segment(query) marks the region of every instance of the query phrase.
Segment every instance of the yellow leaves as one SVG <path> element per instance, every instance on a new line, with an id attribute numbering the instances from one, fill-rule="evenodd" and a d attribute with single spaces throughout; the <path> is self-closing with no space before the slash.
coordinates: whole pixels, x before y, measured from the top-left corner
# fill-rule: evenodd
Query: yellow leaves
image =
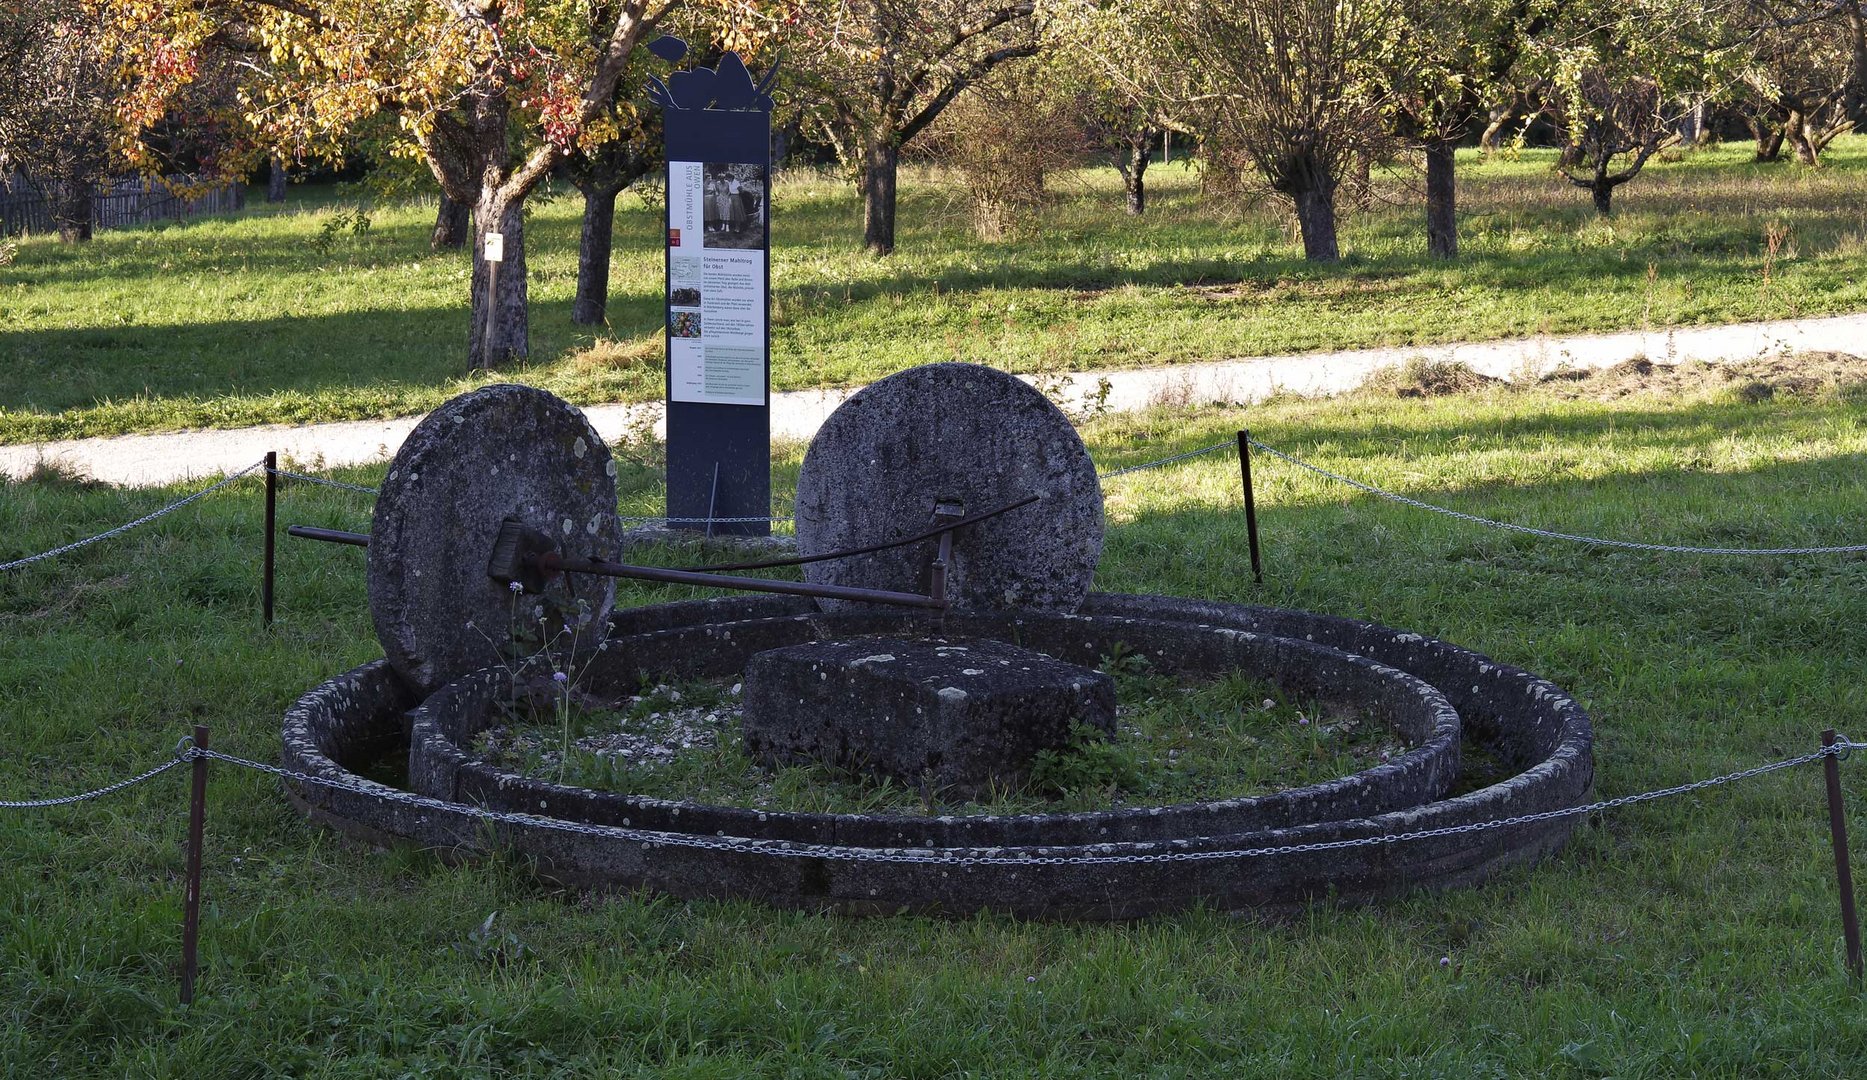
<path id="1" fill-rule="evenodd" d="M 220 101 L 236 111 L 255 143 L 296 156 L 336 157 L 360 132 L 395 157 L 419 158 L 439 116 L 458 111 L 473 93 L 505 94 L 515 122 L 533 144 L 590 147 L 627 137 L 642 126 L 632 103 L 585 124 L 582 105 L 598 66 L 603 36 L 616 29 L 616 7 L 587 0 L 497 0 L 484 6 L 490 19 L 438 0 L 297 0 L 290 11 L 264 0 L 77 0 L 104 20 L 119 93 L 120 146 L 134 158 L 144 135 L 170 115 L 211 61 Z M 748 54 L 762 47 L 798 9 L 797 0 L 691 0 L 685 8 L 724 45 Z M 368 123 L 387 109 L 394 118 Z"/>
<path id="2" fill-rule="evenodd" d="M 592 150 L 621 136 L 621 129 L 614 119 L 605 115 L 584 126 L 577 139 L 577 145 L 584 150 Z"/>

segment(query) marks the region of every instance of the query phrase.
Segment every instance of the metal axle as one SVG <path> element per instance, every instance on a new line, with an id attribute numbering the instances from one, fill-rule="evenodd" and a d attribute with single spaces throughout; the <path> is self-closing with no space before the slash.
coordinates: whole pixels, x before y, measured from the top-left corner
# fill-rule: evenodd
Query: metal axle
<path id="1" fill-rule="evenodd" d="M 944 565 L 936 565 L 937 596 L 773 579 L 733 577 L 724 574 L 653 567 L 563 555 L 551 550 L 521 550 L 512 530 L 526 527 L 510 518 L 504 523 L 488 575 L 505 583 L 519 582 L 534 592 L 541 581 L 559 573 L 584 573 L 611 577 L 751 591 L 879 603 L 945 610 Z M 365 533 L 292 525 L 286 530 L 290 536 L 352 546 L 369 547 L 370 537 Z M 950 539 L 942 541 L 942 556 L 950 549 Z M 941 535 L 950 537 L 950 528 Z"/>
<path id="2" fill-rule="evenodd" d="M 943 609 L 947 606 L 945 600 L 911 593 L 771 579 L 731 577 L 719 574 L 650 567 L 549 553 L 524 556 L 528 561 L 547 574 L 566 573 L 586 573 L 612 577 L 834 599 L 874 602 L 916 607 Z"/>

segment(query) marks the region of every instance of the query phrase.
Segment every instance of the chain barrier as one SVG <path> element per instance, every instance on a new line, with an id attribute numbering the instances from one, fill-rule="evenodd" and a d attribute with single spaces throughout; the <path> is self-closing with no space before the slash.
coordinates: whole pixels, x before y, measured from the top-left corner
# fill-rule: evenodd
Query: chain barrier
<path id="1" fill-rule="evenodd" d="M 1546 538 L 1563 540 L 1589 545 L 1621 549 L 1664 553 L 1731 556 L 1793 556 L 1856 553 L 1867 552 L 1867 544 L 1849 545 L 1767 548 L 1728 548 L 1662 544 L 1596 537 L 1544 529 L 1491 519 L 1429 503 L 1333 472 L 1252 439 L 1250 445 L 1290 464 L 1387 500 L 1483 526 Z"/>
<path id="2" fill-rule="evenodd" d="M 273 475 L 311 484 L 376 496 L 380 489 L 296 472 L 276 467 L 269 470 Z"/>
<path id="3" fill-rule="evenodd" d="M 175 511 L 209 495 L 264 467 L 263 460 L 227 476 L 210 486 L 134 520 L 109 530 L 41 553 L 0 564 L 0 572 L 10 571 L 65 554 L 99 541 L 116 537 Z"/>
<path id="4" fill-rule="evenodd" d="M 784 523 L 792 521 L 791 517 L 763 516 L 708 517 L 671 517 L 660 515 L 619 515 L 619 520 L 626 523 L 736 524 L 747 523 Z M 298 481 L 375 496 L 380 494 L 380 489 L 291 471 L 274 467 L 271 471 L 276 475 Z"/>
<path id="5" fill-rule="evenodd" d="M 787 523 L 795 520 L 789 516 L 685 517 L 671 517 L 660 515 L 620 515 L 623 522 L 700 524 Z M 1234 447 L 1234 442 L 1226 441 L 1183 453 L 1098 474 L 1100 480 L 1107 480 L 1132 473 L 1156 468 Z M 372 495 L 379 494 L 378 489 L 295 472 L 274 467 L 272 473 L 295 480 Z"/>
<path id="6" fill-rule="evenodd" d="M 1265 847 L 1203 851 L 1172 851 L 1129 854 L 1036 855 L 993 848 L 956 848 L 935 850 L 879 849 L 722 836 L 708 836 L 592 824 L 450 802 L 378 785 L 320 777 L 194 746 L 191 739 L 182 739 L 172 759 L 130 778 L 81 794 L 37 800 L 0 801 L 0 809 L 32 809 L 68 805 L 104 797 L 159 776 L 185 763 L 206 759 L 277 777 L 284 781 L 324 787 L 418 808 L 465 815 L 492 822 L 503 822 L 654 845 L 754 853 L 790 858 L 822 858 L 840 861 L 952 865 L 1087 865 L 1203 861 L 1336 851 L 1484 832 L 1588 815 L 1727 785 L 1833 757 L 1844 761 L 1854 749 L 1867 747 L 1844 737 L 1816 751 L 1688 783 L 1571 807 L 1410 832 Z"/>
<path id="7" fill-rule="evenodd" d="M 104 797 L 151 779 L 191 760 L 196 756 L 191 747 L 178 747 L 178 754 L 173 759 L 140 774 L 95 790 L 68 796 L 24 801 L 0 800 L 0 809 L 31 809 L 53 807 L 73 804 Z"/>
<path id="8" fill-rule="evenodd" d="M 1344 850 L 1482 832 L 1580 816 L 1704 790 L 1830 758 L 1845 759 L 1851 750 L 1867 746 L 1841 737 L 1834 744 L 1809 753 L 1726 774 L 1674 786 L 1573 807 L 1411 832 L 1266 847 L 1204 851 L 1172 851 L 1129 854 L 1046 855 L 1004 851 L 1000 848 L 879 849 L 723 836 L 709 836 L 583 823 L 444 801 L 375 784 L 367 788 L 352 782 L 314 776 L 210 750 L 187 748 L 177 760 L 210 759 L 291 781 L 330 788 L 418 808 L 470 816 L 485 821 L 510 823 L 652 845 L 759 854 L 787 858 L 818 858 L 849 862 L 927 864 L 961 866 L 996 864 L 1029 865 L 1089 865 L 1201 861 L 1250 858 Z"/>
<path id="9" fill-rule="evenodd" d="M 40 553 L 0 564 L 0 572 L 10 571 L 62 555 L 99 541 L 112 538 L 155 520 L 202 498 L 254 472 L 266 468 L 263 460 L 225 477 L 211 486 L 128 523 L 95 535 Z M 781 524 L 794 522 L 794 517 L 787 516 L 673 517 L 662 515 L 619 515 L 620 522 L 638 524 Z M 267 471 L 276 476 L 295 481 L 372 496 L 379 495 L 380 489 L 275 467 Z M 1100 474 L 1099 479 L 1106 480 L 1140 471 L 1159 467 L 1217 451 L 1233 445 L 1227 441 L 1185 453 Z"/>
<path id="10" fill-rule="evenodd" d="M 1098 475 L 1098 480 L 1109 480 L 1132 473 L 1156 468 L 1230 448 L 1235 448 L 1235 441 L 1229 440 L 1183 453 L 1152 461 L 1105 472 Z"/>
<path id="11" fill-rule="evenodd" d="M 647 523 L 720 524 L 755 523 L 786 523 L 795 520 L 790 517 L 766 516 L 712 517 L 673 517 L 658 515 L 618 515 L 621 522 Z"/>

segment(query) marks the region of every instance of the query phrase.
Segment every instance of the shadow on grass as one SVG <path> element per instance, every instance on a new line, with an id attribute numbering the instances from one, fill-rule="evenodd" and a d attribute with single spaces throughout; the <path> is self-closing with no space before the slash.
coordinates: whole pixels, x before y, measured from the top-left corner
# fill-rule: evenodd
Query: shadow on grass
<path id="1" fill-rule="evenodd" d="M 238 409 L 233 400 L 286 394 L 306 396 L 304 416 L 293 416 L 288 402 L 278 420 L 302 421 L 406 413 L 399 401 L 411 389 L 439 391 L 478 376 L 466 369 L 468 314 L 462 306 L 353 311 L 340 314 L 217 321 L 203 320 L 175 327 L 123 327 L 0 332 L 0 409 L 47 415 L 141 398 L 159 415 L 166 401 L 201 413 L 192 422 L 211 422 L 214 409 Z M 533 364 L 499 371 L 492 376 L 534 381 L 550 362 L 601 337 L 647 334 L 661 326 L 656 297 L 638 294 L 613 297 L 608 328 L 587 328 L 571 323 L 569 300 L 531 304 Z"/>
<path id="2" fill-rule="evenodd" d="M 1450 267 L 1417 251 L 1413 217 L 1384 212 L 1348 221 L 1350 257 L 1331 267 L 1298 258 L 1267 211 L 1228 220 L 1180 188 L 1143 220 L 1088 213 L 1112 197 L 1107 191 L 1068 191 L 1057 199 L 1059 226 L 1004 245 L 976 243 L 953 199 L 925 188 L 904 191 L 902 254 L 880 263 L 854 255 L 853 198 L 803 191 L 780 209 L 775 322 L 782 384 L 792 363 L 815 385 L 814 334 L 922 334 L 942 323 L 956 336 L 985 334 L 976 312 L 989 292 L 1018 289 L 1050 293 L 1056 303 L 1012 334 L 1029 353 L 1072 357 L 1077 302 L 1107 305 L 1085 315 L 1088 322 L 1219 314 L 1236 323 L 1290 316 L 1325 322 L 1354 315 L 1354 341 L 1437 340 L 1435 317 L 1388 319 L 1370 312 L 1450 311 L 1466 303 L 1504 314 L 1479 320 L 1486 333 L 1537 329 L 1537 307 L 1558 308 L 1560 325 L 1618 324 L 1638 315 L 1639 293 L 1652 272 L 1666 289 L 1720 296 L 1716 311 L 1664 294 L 1684 318 L 1760 317 L 1778 306 L 1744 288 L 1762 240 L 1753 212 L 1761 203 L 1819 215 L 1796 223 L 1799 260 L 1784 267 L 1804 287 L 1848 303 L 1853 283 L 1829 280 L 1845 271 L 1845 260 L 1822 255 L 1846 248 L 1858 223 L 1828 183 L 1758 185 L 1756 171 L 1721 160 L 1690 173 L 1695 180 L 1715 166 L 1738 179 L 1690 187 L 1685 166 L 1647 176 L 1654 198 L 1625 200 L 1626 239 L 1591 248 L 1564 236 L 1536 252 L 1504 250 L 1518 231 L 1571 232 L 1589 224 L 1589 210 L 1548 196 L 1551 178 L 1537 173 L 1472 176 L 1467 255 Z M 0 409 L 54 414 L 128 400 L 147 401 L 153 426 L 163 426 L 163 402 L 185 403 L 190 425 L 401 414 L 465 376 L 466 285 L 445 280 L 436 264 L 465 268 L 465 254 L 428 252 L 429 211 L 387 206 L 368 234 L 338 236 L 326 254 L 317 251 L 318 217 L 271 214 L 114 234 L 80 250 L 31 244 L 8 276 L 31 290 L 141 289 L 153 305 L 189 276 L 326 274 L 341 283 L 315 302 L 354 311 L 218 320 L 206 309 L 180 327 L 111 326 L 0 332 Z M 661 327 L 659 212 L 632 208 L 618 213 L 615 251 L 619 273 L 606 328 L 593 332 L 570 324 L 565 269 L 577 245 L 578 215 L 558 200 L 527 225 L 535 279 L 532 317 L 534 372 L 603 337 L 642 338 Z M 1268 351 L 1317 339 L 1267 330 L 1251 339 Z M 588 393 L 609 393 L 619 381 L 601 371 L 571 378 Z M 245 398 L 306 394 L 303 409 L 282 401 L 259 417 Z M 1229 323 L 1206 348 L 1217 355 L 1246 332 Z M 375 307 L 398 290 L 422 306 L 396 311 Z M 1834 168 L 1851 176 L 1865 159 L 1841 154 Z M 1697 216 L 1674 226 L 1664 217 L 1675 210 Z M 843 377 L 865 380 L 887 372 L 866 368 Z M 1540 201 L 1511 204 L 1518 187 Z M 65 318 L 104 322 L 88 310 Z M 263 303 L 290 309 L 290 297 Z"/>
<path id="3" fill-rule="evenodd" d="M 1810 733 L 1831 722 L 1846 727 L 1867 642 L 1840 629 L 1867 620 L 1867 556 L 1715 556 L 1617 550 L 1485 528 L 1332 485 L 1294 495 L 1273 485 L 1259 487 L 1266 583 L 1252 582 L 1244 517 L 1237 503 L 1198 510 L 1138 513 L 1110 529 L 1098 588 L 1159 592 L 1327 611 L 1446 638 L 1545 675 L 1577 693 L 1612 726 L 1641 708 L 1707 722 L 1745 710 L 1765 716 L 1794 712 Z M 1858 454 L 1711 475 L 1672 468 L 1590 480 L 1544 480 L 1474 494 L 1470 488 L 1407 488 L 1406 493 L 1424 501 L 1521 524 L 1613 538 L 1688 545 L 1752 547 L 1847 545 L 1867 541 Z"/>

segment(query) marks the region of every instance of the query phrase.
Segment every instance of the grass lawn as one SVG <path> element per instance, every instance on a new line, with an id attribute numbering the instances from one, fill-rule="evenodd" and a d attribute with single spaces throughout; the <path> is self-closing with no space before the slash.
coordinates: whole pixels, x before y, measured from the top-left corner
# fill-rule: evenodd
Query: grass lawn
<path id="1" fill-rule="evenodd" d="M 996 917 L 855 919 L 769 911 L 757 905 L 558 892 L 495 860 L 452 869 L 426 853 L 357 849 L 305 824 L 265 777 L 216 768 L 211 788 L 201 997 L 191 1011 L 174 1005 L 186 786 L 179 773 L 75 809 L 0 812 L 0 1073 L 32 1077 L 501 1076 L 847 1077 L 1076 1076 L 1851 1076 L 1867 1058 L 1867 1004 L 1844 974 L 1819 770 L 1804 768 L 1605 815 L 1551 861 L 1472 889 L 1268 923 L 1201 912 L 1116 926 L 1047 925 Z M 1865 737 L 1867 561 L 1857 557 L 1716 559 L 1594 550 L 1481 529 L 1360 495 L 1268 460 L 1258 466 L 1268 582 L 1250 585 L 1233 460 L 1215 455 L 1110 482 L 1102 588 L 1258 601 L 1352 615 L 1444 637 L 1545 675 L 1575 693 L 1596 718 L 1600 795 L 1641 792 L 1811 750 L 1824 726 Z M 1119 466 L 1220 440 L 1246 420 L 1261 440 L 1367 480 L 1473 512 L 1599 535 L 1717 546 L 1861 543 L 1867 419 L 1860 382 L 1766 395 L 1748 383 L 1599 400 L 1586 383 L 1410 400 L 1381 396 L 1103 419 L 1085 432 L 1100 463 Z M 360 552 L 285 542 L 278 628 L 258 630 L 256 567 L 261 506 L 257 485 L 216 495 L 129 536 L 0 578 L 0 797 L 19 798 L 95 787 L 158 761 L 196 721 L 228 752 L 276 760 L 280 711 L 314 682 L 379 654 L 366 618 Z M 0 499 L 0 561 L 133 518 L 174 495 L 45 481 L 9 485 Z M 290 487 L 283 521 L 357 528 L 368 519 L 363 495 Z M 654 505 L 652 474 L 627 468 L 630 507 Z M 1850 800 L 1863 807 L 1860 759 L 1842 765 Z M 795 481 L 796 448 L 784 451 L 780 487 Z M 690 594 L 672 589 L 627 591 L 631 601 Z"/>
<path id="2" fill-rule="evenodd" d="M 1124 216 L 1112 169 L 1060 176 L 1040 226 L 1018 239 L 984 245 L 971 237 L 961 191 L 922 172 L 904 181 L 899 253 L 882 261 L 859 253 L 860 211 L 849 186 L 801 173 L 779 183 L 774 198 L 773 380 L 780 390 L 860 383 L 918 363 L 961 358 L 1027 372 L 1208 360 L 1246 355 L 1831 314 L 1867 308 L 1867 282 L 1858 268 L 1867 246 L 1867 135 L 1839 139 L 1819 170 L 1750 163 L 1748 146 L 1729 145 L 1654 164 L 1617 194 L 1613 223 L 1596 222 L 1585 195 L 1550 173 L 1552 151 L 1527 151 L 1517 160 L 1460 159 L 1463 258 L 1449 266 L 1426 257 L 1416 174 L 1387 175 L 1370 210 L 1347 216 L 1340 266 L 1305 265 L 1284 212 L 1266 200 L 1202 201 L 1196 175 L 1179 163 L 1150 170 L 1151 210 L 1141 219 Z M 258 205 L 243 217 L 106 233 L 80 249 L 30 238 L 0 275 L 0 443 L 137 431 L 373 417 L 421 412 L 463 388 L 468 256 L 429 253 L 430 205 L 377 206 L 367 233 L 330 232 L 344 203 L 330 188 L 296 188 L 283 213 Z M 497 376 L 546 386 L 579 402 L 660 398 L 662 366 L 660 216 L 628 198 L 618 218 L 609 326 L 594 333 L 569 322 L 581 202 L 536 198 L 528 221 L 534 365 Z"/>

